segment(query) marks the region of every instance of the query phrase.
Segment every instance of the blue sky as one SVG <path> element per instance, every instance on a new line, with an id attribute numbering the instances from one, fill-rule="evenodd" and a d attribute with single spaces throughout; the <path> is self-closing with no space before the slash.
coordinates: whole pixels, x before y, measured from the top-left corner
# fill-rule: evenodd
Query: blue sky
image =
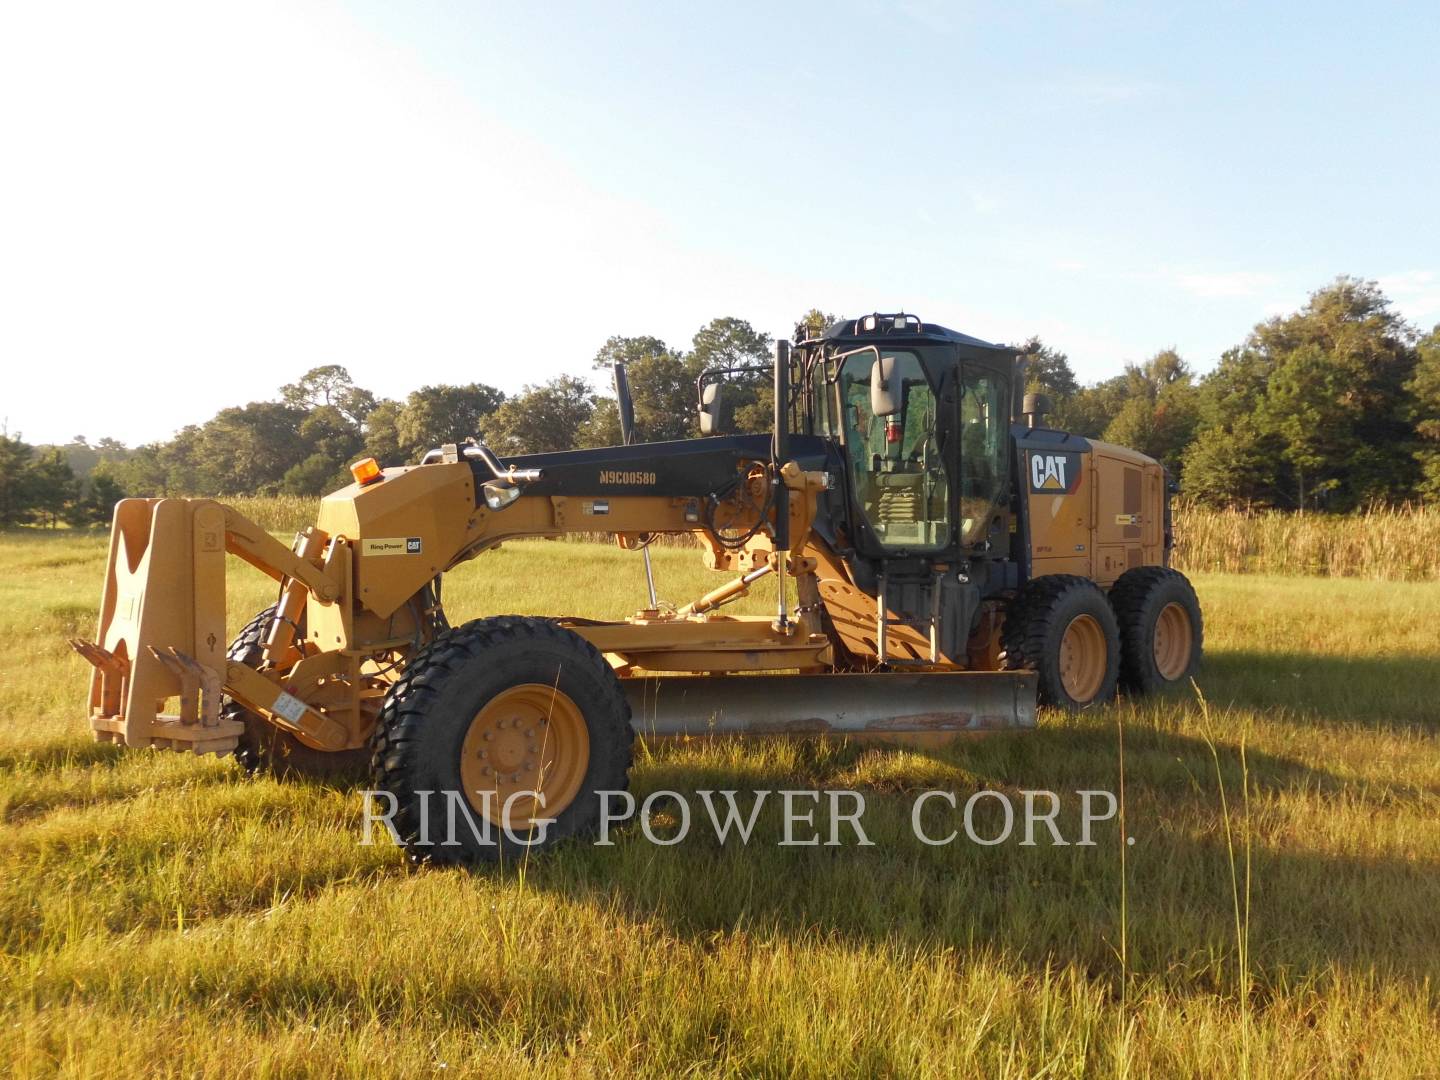
<path id="1" fill-rule="evenodd" d="M 622 5 L 379 3 L 12 5 L 0 15 L 0 352 L 6 371 L 0 416 L 32 441 L 112 434 L 129 442 L 158 438 L 240 399 L 264 398 L 315 363 L 345 363 L 360 383 L 396 397 L 423 382 L 487 381 L 510 391 L 566 370 L 579 372 L 609 334 L 653 333 L 681 345 L 712 315 L 737 315 L 778 334 L 813 304 L 841 314 L 901 308 L 995 341 L 1041 334 L 1093 381 L 1172 344 L 1202 371 L 1262 317 L 1292 309 L 1339 272 L 1379 279 L 1405 315 L 1427 328 L 1440 320 L 1440 229 L 1434 209 L 1440 95 L 1434 80 L 1440 13 L 1426 5 L 826 4 Z"/>

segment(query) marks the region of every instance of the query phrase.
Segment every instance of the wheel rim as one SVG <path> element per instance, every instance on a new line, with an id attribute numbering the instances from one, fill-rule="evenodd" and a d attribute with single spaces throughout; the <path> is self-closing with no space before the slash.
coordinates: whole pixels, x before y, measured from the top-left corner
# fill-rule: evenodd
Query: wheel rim
<path id="1" fill-rule="evenodd" d="M 1108 653 L 1105 635 L 1100 623 L 1091 615 L 1079 614 L 1069 623 L 1062 638 L 1059 653 L 1059 672 L 1062 685 L 1067 695 L 1074 701 L 1081 704 L 1091 701 L 1099 692 L 1103 683 L 1108 665 Z"/>
<path id="2" fill-rule="evenodd" d="M 508 800 L 518 792 L 538 791 L 544 798 L 541 806 L 533 796 L 514 799 L 508 823 L 516 831 L 528 828 L 538 818 L 554 818 L 576 798 L 589 765 L 589 735 L 581 710 L 568 695 L 551 685 L 529 683 L 508 688 L 488 701 L 474 716 L 462 744 L 460 772 L 466 796 L 474 810 L 499 822 Z"/>
<path id="3" fill-rule="evenodd" d="M 1193 632 L 1189 615 L 1181 604 L 1173 602 L 1166 605 L 1160 612 L 1155 625 L 1153 652 L 1155 664 L 1160 675 L 1167 681 L 1173 681 L 1181 677 L 1188 668 L 1193 644 Z"/>

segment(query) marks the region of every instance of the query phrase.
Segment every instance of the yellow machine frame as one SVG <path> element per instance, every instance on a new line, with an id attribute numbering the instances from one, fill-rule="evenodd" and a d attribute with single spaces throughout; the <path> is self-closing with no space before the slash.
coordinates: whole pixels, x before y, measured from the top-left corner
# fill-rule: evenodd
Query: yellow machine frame
<path id="1" fill-rule="evenodd" d="M 324 498 L 317 524 L 299 533 L 290 549 L 233 509 L 207 499 L 126 499 L 117 506 L 97 642 L 71 642 L 94 666 L 89 699 L 90 720 L 97 737 L 130 745 L 223 752 L 234 747 L 244 725 L 221 717 L 221 695 L 229 695 L 315 749 L 340 750 L 364 746 L 387 683 L 385 674 L 414 642 L 424 612 L 415 611 L 415 597 L 437 574 L 509 539 L 596 531 L 596 521 L 581 499 L 522 495 L 498 511 L 477 503 L 470 465 L 444 462 L 384 471 L 382 482 L 350 486 Z M 805 550 L 824 473 L 805 473 L 791 462 L 780 473 L 788 489 L 792 548 L 777 552 L 762 531 L 738 551 L 721 547 L 694 517 L 692 499 L 639 496 L 611 498 L 604 525 L 630 547 L 657 533 L 692 533 L 703 538 L 706 565 L 742 575 L 675 612 L 647 609 L 621 622 L 561 621 L 603 651 L 619 675 L 636 677 L 656 672 L 820 671 L 831 662 L 831 643 L 821 627 L 817 559 Z M 282 583 L 281 600 L 264 651 L 267 664 L 261 672 L 226 658 L 226 554 L 237 556 Z M 725 615 L 717 611 L 769 573 L 792 579 L 800 602 L 796 619 Z M 295 640 L 304 613 L 305 640 Z M 751 483 L 769 483 L 758 470 Z"/>

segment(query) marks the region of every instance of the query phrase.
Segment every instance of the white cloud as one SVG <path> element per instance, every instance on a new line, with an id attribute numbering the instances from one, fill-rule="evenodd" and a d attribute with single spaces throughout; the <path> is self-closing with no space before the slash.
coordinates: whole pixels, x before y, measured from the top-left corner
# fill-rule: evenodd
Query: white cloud
<path id="1" fill-rule="evenodd" d="M 1428 329 L 1431 324 L 1440 321 L 1440 273 L 1429 270 L 1413 270 L 1381 276 L 1377 279 L 1379 286 L 1401 312 L 1409 319 Z"/>
<path id="2" fill-rule="evenodd" d="M 1277 276 L 1269 273 L 1254 271 L 1188 272 L 1170 271 L 1166 276 L 1181 288 L 1197 296 L 1208 298 L 1258 298 L 1274 290 L 1278 282 Z"/>
<path id="3" fill-rule="evenodd" d="M 977 214 L 984 216 L 990 216 L 996 214 L 1004 205 L 1004 201 L 993 195 L 977 190 L 970 190 L 969 197 L 972 209 Z"/>
<path id="4" fill-rule="evenodd" d="M 956 32 L 957 23 L 964 12 L 958 9 L 957 5 L 939 0 L 909 0 L 898 5 L 898 11 L 916 23 L 926 31 L 948 36 Z M 883 18 L 884 8 L 880 9 Z"/>
<path id="5" fill-rule="evenodd" d="M 1033 107 L 1049 111 L 1078 105 L 1091 107 L 1116 105 L 1153 97 L 1161 88 L 1153 82 L 1101 76 L 1079 76 L 1061 80 L 1046 80 L 1035 83 L 1028 93 Z"/>

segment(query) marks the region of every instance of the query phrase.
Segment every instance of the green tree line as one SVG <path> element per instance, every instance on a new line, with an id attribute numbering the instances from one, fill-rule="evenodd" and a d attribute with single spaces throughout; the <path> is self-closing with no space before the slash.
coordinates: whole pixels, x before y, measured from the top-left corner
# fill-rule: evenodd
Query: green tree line
<path id="1" fill-rule="evenodd" d="M 1203 377 L 1171 347 L 1096 384 L 1081 385 L 1061 348 L 1031 337 L 1027 389 L 1050 394 L 1055 406 L 1047 422 L 1085 436 L 1133 447 L 1164 462 L 1190 498 L 1209 505 L 1347 511 L 1360 506 L 1440 499 L 1440 326 L 1424 334 L 1404 321 L 1374 282 L 1342 277 L 1312 294 L 1302 310 L 1260 323 Z M 187 426 L 171 439 L 130 448 L 108 438 L 92 444 L 79 435 L 67 445 L 31 447 L 18 436 L 0 434 L 0 524 L 101 524 L 122 495 L 319 494 L 348 482 L 348 463 L 367 454 L 388 465 L 414 461 L 431 447 L 474 433 L 502 455 L 617 444 L 621 440 L 618 410 L 608 384 L 613 363 L 625 363 L 635 407 L 637 438 L 649 441 L 695 436 L 695 378 L 706 368 L 767 364 L 773 340 L 741 319 L 725 316 L 700 327 L 686 349 L 652 336 L 612 337 L 597 350 L 587 375 L 565 374 L 510 395 L 483 383 L 423 386 L 397 401 L 357 386 L 342 365 L 316 366 L 268 400 L 225 409 L 203 424 Z M 741 431 L 769 430 L 769 388 L 764 374 L 734 380 L 735 424 Z M 814 308 L 799 321 L 812 333 L 834 318 Z"/>
<path id="2" fill-rule="evenodd" d="M 1212 370 L 1201 378 L 1173 349 L 1164 349 L 1142 364 L 1128 364 L 1121 374 L 1088 387 L 1078 387 L 1063 355 L 1035 340 L 1031 387 L 1049 392 L 1056 401 L 1055 426 L 1135 448 L 1165 463 L 1190 499 L 1209 506 L 1349 511 L 1365 506 L 1440 500 L 1440 325 L 1424 335 L 1403 320 L 1374 282 L 1342 277 L 1312 294 L 1302 310 L 1257 324 L 1243 343 L 1225 351 Z"/>

